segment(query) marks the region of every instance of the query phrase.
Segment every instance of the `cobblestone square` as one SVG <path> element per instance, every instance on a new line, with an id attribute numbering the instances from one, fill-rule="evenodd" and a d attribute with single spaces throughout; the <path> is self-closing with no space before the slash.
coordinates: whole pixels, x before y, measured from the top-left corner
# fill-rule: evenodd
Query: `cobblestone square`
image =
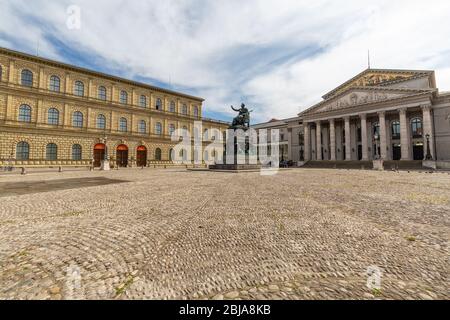
<path id="1" fill-rule="evenodd" d="M 0 197 L 0 299 L 449 299 L 450 175 L 446 173 L 394 172 L 300 169 L 286 170 L 272 176 L 262 176 L 258 173 L 231 174 L 177 170 L 128 169 L 108 172 L 89 171 L 0 176 L 0 183 L 49 183 L 64 179 L 105 178 L 126 182 L 61 190 Z M 379 270 L 381 287 L 369 289 L 367 283 L 371 276 L 367 270 Z"/>

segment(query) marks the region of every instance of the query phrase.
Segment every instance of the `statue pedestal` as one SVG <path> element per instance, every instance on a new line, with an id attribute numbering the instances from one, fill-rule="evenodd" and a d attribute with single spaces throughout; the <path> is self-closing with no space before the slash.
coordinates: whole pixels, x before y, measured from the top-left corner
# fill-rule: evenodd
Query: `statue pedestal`
<path id="1" fill-rule="evenodd" d="M 103 171 L 109 171 L 111 170 L 109 160 L 104 160 L 101 162 L 101 166 L 100 170 Z"/>

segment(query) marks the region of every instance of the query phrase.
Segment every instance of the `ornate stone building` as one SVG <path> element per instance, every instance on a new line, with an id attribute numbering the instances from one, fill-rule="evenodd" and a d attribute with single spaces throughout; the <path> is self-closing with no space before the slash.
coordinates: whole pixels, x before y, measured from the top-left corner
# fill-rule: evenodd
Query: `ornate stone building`
<path id="1" fill-rule="evenodd" d="M 402 70 L 386 70 L 368 69 L 323 96 L 323 101 L 300 113 L 297 118 L 282 120 L 289 136 L 289 158 L 294 161 L 369 161 L 380 159 L 387 161 L 421 161 L 428 158 L 435 160 L 438 166 L 449 167 L 450 155 L 450 93 L 442 93 L 437 89 L 434 71 Z M 268 124 L 261 124 L 260 128 L 269 127 Z"/>
<path id="2" fill-rule="evenodd" d="M 202 107 L 203 99 L 196 97 L 128 80 L 6 49 L 0 49 L 0 165 L 33 166 L 85 166 L 94 161 L 95 166 L 99 166 L 106 149 L 113 163 L 123 167 L 135 165 L 139 166 L 172 164 L 173 148 L 176 143 L 171 141 L 171 134 L 177 129 L 186 129 L 192 136 L 194 129 L 194 121 L 201 121 L 206 139 L 214 139 L 212 132 L 223 132 L 230 124 L 202 118 Z"/>

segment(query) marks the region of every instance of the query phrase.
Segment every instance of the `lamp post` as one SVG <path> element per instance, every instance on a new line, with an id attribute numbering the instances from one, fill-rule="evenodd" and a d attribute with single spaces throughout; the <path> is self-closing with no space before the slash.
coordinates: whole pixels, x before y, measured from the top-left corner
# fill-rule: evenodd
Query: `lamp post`
<path id="1" fill-rule="evenodd" d="M 431 154 L 430 143 L 430 135 L 428 134 L 426 135 L 427 143 L 427 147 L 426 160 L 433 160 L 433 158 Z"/>
<path id="2" fill-rule="evenodd" d="M 375 132 L 374 136 L 375 144 L 375 160 L 379 160 L 380 158 L 378 143 L 378 142 L 380 138 L 379 134 L 377 133 L 379 132 Z"/>
<path id="3" fill-rule="evenodd" d="M 108 138 L 106 134 L 105 133 L 103 140 L 105 147 L 104 157 L 102 162 L 101 165 L 101 170 L 104 171 L 110 171 L 109 155 L 108 154 L 107 140 Z"/>

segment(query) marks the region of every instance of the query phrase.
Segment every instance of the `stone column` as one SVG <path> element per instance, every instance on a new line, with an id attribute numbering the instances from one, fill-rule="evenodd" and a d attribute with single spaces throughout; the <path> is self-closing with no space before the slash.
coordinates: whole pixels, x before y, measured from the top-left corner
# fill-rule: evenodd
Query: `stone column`
<path id="1" fill-rule="evenodd" d="M 345 122 L 345 143 L 346 161 L 350 161 L 352 160 L 351 155 L 352 155 L 351 148 L 351 134 L 350 121 L 350 117 L 346 117 L 344 118 Z"/>
<path id="2" fill-rule="evenodd" d="M 316 123 L 316 157 L 318 161 L 322 161 L 323 160 L 322 155 L 322 143 L 321 134 L 322 130 L 321 123 L 322 122 L 318 121 Z"/>
<path id="3" fill-rule="evenodd" d="M 311 160 L 311 156 L 310 137 L 310 128 L 309 123 L 305 122 L 304 123 L 304 157 L 305 161 L 309 161 Z"/>
<path id="4" fill-rule="evenodd" d="M 366 114 L 362 114 L 360 115 L 361 123 L 361 133 L 362 153 L 362 161 L 367 161 L 369 160 L 368 143 L 367 121 L 367 116 Z"/>
<path id="5" fill-rule="evenodd" d="M 402 108 L 401 110 L 400 108 L 400 126 L 401 148 L 401 160 L 411 160 L 411 151 L 410 153 L 411 145 L 411 139 L 408 120 L 407 119 L 407 110 L 406 108 Z"/>
<path id="6" fill-rule="evenodd" d="M 335 119 L 331 119 L 329 122 L 330 132 L 330 161 L 336 161 L 336 134 L 335 123 Z"/>
<path id="7" fill-rule="evenodd" d="M 424 158 L 426 158 L 427 152 L 427 140 L 426 136 L 429 135 L 429 139 L 430 151 L 433 161 L 435 159 L 434 144 L 434 139 L 432 114 L 431 105 L 425 105 L 427 106 L 422 106 L 423 118 L 423 128 L 424 150 Z"/>
<path id="8" fill-rule="evenodd" d="M 380 155 L 382 160 L 387 160 L 387 138 L 386 125 L 385 112 L 383 111 L 378 113 L 379 117 L 380 133 Z"/>
<path id="9" fill-rule="evenodd" d="M 288 146 L 287 144 L 288 152 L 288 159 L 289 161 L 293 160 L 292 149 L 292 128 L 288 128 Z"/>

